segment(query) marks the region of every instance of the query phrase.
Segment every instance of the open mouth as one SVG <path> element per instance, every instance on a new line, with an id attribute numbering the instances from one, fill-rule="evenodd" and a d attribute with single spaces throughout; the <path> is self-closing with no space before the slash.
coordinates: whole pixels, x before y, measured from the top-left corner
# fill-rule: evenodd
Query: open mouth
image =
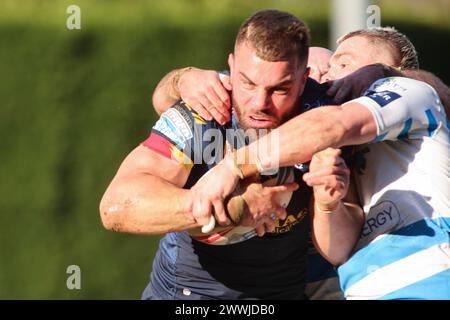
<path id="1" fill-rule="evenodd" d="M 249 116 L 249 121 L 251 125 L 251 127 L 256 128 L 272 128 L 275 123 L 274 119 L 270 117 L 256 116 Z"/>

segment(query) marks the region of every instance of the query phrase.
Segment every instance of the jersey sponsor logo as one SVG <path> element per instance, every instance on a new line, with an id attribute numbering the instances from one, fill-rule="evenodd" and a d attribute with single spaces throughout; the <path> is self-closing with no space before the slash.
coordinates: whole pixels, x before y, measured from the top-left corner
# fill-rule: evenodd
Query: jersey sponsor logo
<path id="1" fill-rule="evenodd" d="M 369 88 L 369 92 L 372 91 L 376 91 L 377 89 L 381 90 L 385 89 L 384 90 L 388 89 L 396 91 L 406 92 L 407 90 L 404 86 L 400 85 L 399 80 L 402 82 L 404 78 L 391 77 L 387 78 L 381 79 L 376 82 Z"/>
<path id="2" fill-rule="evenodd" d="M 369 91 L 367 95 L 367 97 L 371 98 L 373 100 L 381 107 L 383 107 L 392 102 L 400 98 L 401 97 L 398 93 L 390 91 L 383 91 L 379 92 Z"/>
<path id="3" fill-rule="evenodd" d="M 163 116 L 155 123 L 157 124 L 152 128 L 165 136 L 169 139 L 181 149 L 183 149 L 185 145 L 185 142 L 178 132 L 176 128 Z"/>
<path id="4" fill-rule="evenodd" d="M 183 116 L 177 109 L 171 108 L 164 113 L 164 117 L 166 117 L 178 130 L 183 137 L 185 141 L 192 138 L 193 136 L 192 125 L 191 127 Z"/>
<path id="5" fill-rule="evenodd" d="M 298 224 L 304 219 L 308 212 L 307 208 L 303 208 L 297 215 L 289 214 L 288 215 L 285 220 L 278 220 L 275 224 L 275 228 L 274 232 L 271 233 L 273 234 L 280 234 L 288 232 L 292 230 L 294 226 Z"/>
<path id="6" fill-rule="evenodd" d="M 193 124 L 191 116 L 191 112 L 189 108 L 181 101 L 172 108 L 176 109 L 178 111 L 186 122 L 189 128 L 193 128 Z"/>
<path id="7" fill-rule="evenodd" d="M 366 218 L 361 234 L 361 239 L 365 244 L 381 234 L 386 234 L 391 231 L 396 230 L 402 222 L 399 210 L 396 206 L 392 201 L 387 200 L 379 203 L 372 207 L 369 212 Z"/>
<path id="8" fill-rule="evenodd" d="M 153 129 L 163 134 L 181 149 L 184 149 L 186 140 L 187 141 L 193 137 L 193 130 L 189 127 L 187 123 L 181 114 L 177 110 L 173 109 L 167 110 L 156 123 Z"/>

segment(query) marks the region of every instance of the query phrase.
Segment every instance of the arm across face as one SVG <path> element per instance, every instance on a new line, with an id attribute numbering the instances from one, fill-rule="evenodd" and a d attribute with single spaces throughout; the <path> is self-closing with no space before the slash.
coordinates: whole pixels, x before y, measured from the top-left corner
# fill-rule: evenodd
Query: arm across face
<path id="1" fill-rule="evenodd" d="M 237 166 L 245 177 L 253 175 L 261 170 L 276 167 L 288 166 L 309 161 L 314 154 L 329 147 L 336 148 L 352 145 L 358 145 L 377 141 L 407 139 L 411 136 L 422 136 L 428 134 L 429 128 L 429 117 L 434 117 L 437 126 L 441 125 L 445 127 L 446 117 L 443 111 L 437 94 L 433 88 L 422 82 L 406 78 L 394 77 L 379 80 L 366 92 L 366 96 L 354 100 L 339 106 L 330 106 L 315 108 L 291 119 L 278 128 L 246 147 L 238 150 L 236 154 Z M 225 181 L 238 180 L 239 176 L 230 170 L 219 171 L 217 177 Z M 410 121 L 408 132 L 404 132 L 405 123 Z M 271 145 L 276 147 L 267 149 Z M 209 184 L 205 179 L 204 184 Z"/>

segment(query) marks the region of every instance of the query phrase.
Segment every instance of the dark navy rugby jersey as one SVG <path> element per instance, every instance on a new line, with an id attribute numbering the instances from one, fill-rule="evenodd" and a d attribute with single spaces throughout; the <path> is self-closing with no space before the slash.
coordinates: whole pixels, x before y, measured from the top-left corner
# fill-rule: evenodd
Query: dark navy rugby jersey
<path id="1" fill-rule="evenodd" d="M 279 185 L 285 183 L 289 172 L 293 173 L 300 188 L 294 192 L 287 208 L 288 218 L 278 222 L 274 233 L 268 233 L 263 237 L 254 237 L 243 242 L 222 246 L 209 245 L 193 240 L 186 231 L 166 234 L 162 239 L 154 260 L 150 283 L 142 295 L 145 299 L 303 299 L 306 272 L 309 231 L 309 220 L 308 207 L 312 191 L 302 180 L 302 172 L 290 166 L 279 170 L 276 176 Z M 222 126 L 214 121 L 206 121 L 187 105 L 180 101 L 162 115 L 154 127 L 150 136 L 143 145 L 178 163 L 190 172 L 184 188 L 191 188 L 200 177 L 222 159 L 226 147 L 225 140 L 234 150 L 247 144 L 234 114 L 230 123 Z M 323 87 L 309 80 L 301 104 L 309 108 L 328 103 L 325 96 Z M 228 138 L 229 129 L 233 134 L 233 139 Z M 261 176 L 262 180 L 274 177 Z"/>

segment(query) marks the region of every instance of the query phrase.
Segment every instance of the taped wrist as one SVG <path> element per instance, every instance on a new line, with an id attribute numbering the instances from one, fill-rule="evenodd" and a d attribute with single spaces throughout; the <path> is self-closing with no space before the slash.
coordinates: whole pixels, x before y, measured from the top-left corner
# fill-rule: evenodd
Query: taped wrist
<path id="1" fill-rule="evenodd" d="M 315 201 L 314 202 L 315 210 L 320 213 L 329 214 L 333 213 L 334 211 L 340 207 L 341 203 L 341 201 L 338 201 L 330 203 L 322 203 Z"/>
<path id="2" fill-rule="evenodd" d="M 188 67 L 184 68 L 177 70 L 171 82 L 170 93 L 169 93 L 171 97 L 175 99 L 179 99 L 180 97 L 179 86 L 179 82 L 182 75 L 189 71 L 193 69 L 193 67 Z"/>

